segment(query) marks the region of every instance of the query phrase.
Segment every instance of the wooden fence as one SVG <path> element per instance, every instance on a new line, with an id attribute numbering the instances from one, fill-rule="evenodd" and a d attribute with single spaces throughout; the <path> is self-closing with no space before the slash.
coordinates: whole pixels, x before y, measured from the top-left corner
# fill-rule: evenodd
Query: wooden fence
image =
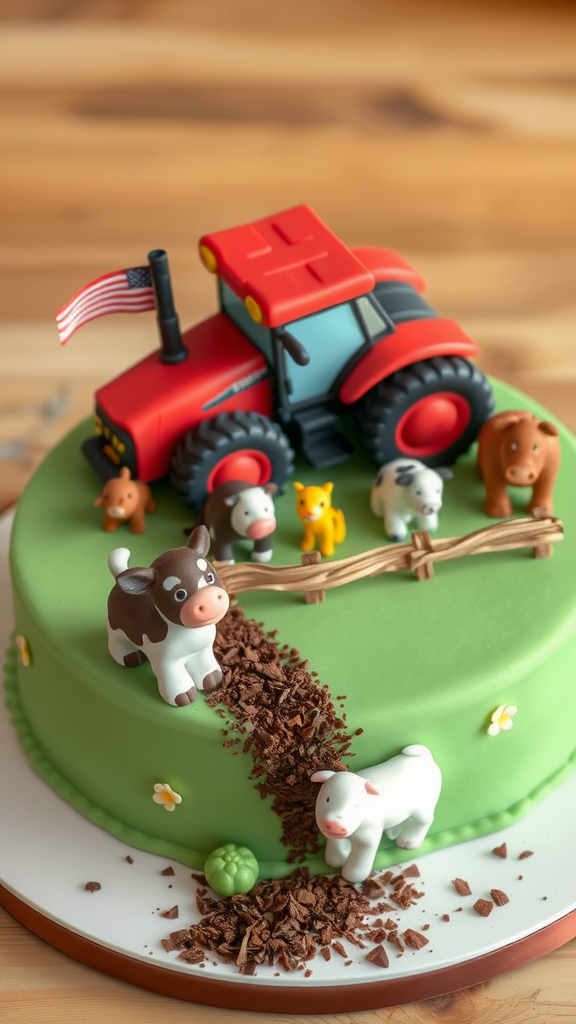
<path id="1" fill-rule="evenodd" d="M 549 515 L 548 510 L 535 510 L 533 518 L 515 519 L 501 521 L 463 536 L 433 540 L 427 531 L 414 531 L 410 542 L 392 544 L 370 550 L 348 558 L 322 563 L 318 551 L 302 555 L 302 564 L 278 566 L 249 563 L 228 564 L 216 563 L 221 580 L 229 593 L 260 589 L 297 592 L 304 592 L 306 603 L 318 603 L 324 600 L 325 590 L 345 585 L 359 579 L 373 577 L 386 572 L 414 571 L 418 580 L 430 579 L 434 574 L 434 563 L 464 556 L 531 547 L 535 558 L 549 557 L 552 552 L 552 545 L 563 539 L 563 522 Z"/>

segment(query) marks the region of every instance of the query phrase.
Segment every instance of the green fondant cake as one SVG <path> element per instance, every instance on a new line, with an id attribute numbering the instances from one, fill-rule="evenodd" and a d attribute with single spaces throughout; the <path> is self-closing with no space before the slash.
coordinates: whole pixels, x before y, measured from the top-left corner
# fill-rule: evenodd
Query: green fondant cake
<path id="1" fill-rule="evenodd" d="M 301 594 L 256 591 L 239 595 L 242 609 L 310 663 L 319 687 L 326 686 L 352 740 L 348 765 L 355 772 L 390 758 L 409 743 L 429 746 L 443 773 L 443 787 L 432 828 L 419 854 L 500 829 L 518 818 L 567 775 L 575 763 L 576 682 L 576 604 L 575 571 L 576 451 L 574 439 L 561 427 L 562 464 L 556 488 L 554 513 L 565 521 L 565 538 L 550 558 L 534 559 L 530 548 L 458 559 L 438 564 L 433 580 L 418 582 L 412 573 L 389 573 L 328 591 L 323 604 L 306 605 Z M 100 485 L 79 451 L 91 428 L 87 422 L 67 437 L 42 463 L 19 502 L 12 538 L 11 565 L 18 644 L 8 654 L 6 680 L 7 699 L 20 740 L 35 769 L 82 814 L 134 846 L 202 868 L 210 852 L 228 843 L 249 847 L 259 861 L 261 878 L 290 872 L 290 850 L 282 841 L 282 821 L 257 788 L 252 751 L 225 741 L 227 719 L 202 693 L 193 704 L 177 709 L 162 701 L 149 663 L 127 670 L 114 662 L 107 650 L 106 603 L 112 583 L 106 559 L 113 546 L 128 546 L 131 566 L 148 565 L 163 551 L 184 544 L 183 530 L 192 519 L 164 481 L 153 487 L 159 511 L 147 517 L 146 533 L 135 536 L 124 527 L 113 536 L 102 531 L 101 512 L 93 507 Z M 326 473 L 299 463 L 294 478 L 315 485 L 334 480 L 334 504 L 345 512 L 349 532 L 335 557 L 345 557 L 386 543 L 381 521 L 370 513 L 369 495 L 374 468 L 360 455 Z M 460 536 L 488 525 L 473 450 L 456 465 L 454 479 L 446 483 L 438 537 Z M 291 486 L 278 500 L 273 562 L 280 566 L 299 562 L 301 533 Z M 525 396 L 496 383 L 496 408 L 529 408 L 550 419 Z M 492 712 L 501 705 L 517 707 L 511 730 L 488 734 Z M 381 868 L 411 856 L 384 838 L 375 865 Z M 512 491 L 516 514 L 522 515 L 529 490 Z M 319 853 L 307 858 L 313 872 L 326 869 Z"/>

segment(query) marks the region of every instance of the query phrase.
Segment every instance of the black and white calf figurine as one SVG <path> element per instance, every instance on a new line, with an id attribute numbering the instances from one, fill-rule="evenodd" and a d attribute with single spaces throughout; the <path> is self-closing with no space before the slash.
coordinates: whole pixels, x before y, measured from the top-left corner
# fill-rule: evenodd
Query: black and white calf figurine
<path id="1" fill-rule="evenodd" d="M 441 773 L 428 748 L 421 745 L 411 745 L 404 748 L 400 755 L 358 773 L 348 772 L 317 771 L 310 780 L 322 784 L 316 802 L 316 819 L 319 830 L 327 837 L 325 859 L 330 866 L 342 868 L 342 877 L 355 883 L 365 880 L 371 871 L 383 832 L 403 849 L 413 849 L 422 843 L 433 821 L 435 808 L 441 791 Z"/>
<path id="2" fill-rule="evenodd" d="M 274 504 L 271 496 L 278 490 L 274 483 L 267 484 L 262 487 L 241 481 L 228 481 L 216 487 L 209 495 L 204 505 L 201 520 L 210 531 L 215 561 L 234 562 L 233 544 L 247 539 L 254 542 L 251 556 L 252 560 L 263 563 L 270 561 L 272 554 L 272 535 L 276 527 Z"/>
<path id="3" fill-rule="evenodd" d="M 224 616 L 229 606 L 229 599 L 214 567 L 207 559 L 210 541 L 207 529 L 200 525 L 191 534 L 187 546 L 169 550 L 158 557 L 149 568 L 128 568 L 130 552 L 127 548 L 116 548 L 109 554 L 108 565 L 116 581 L 108 600 L 108 639 L 110 655 L 121 665 L 134 667 L 148 658 L 158 683 L 160 694 L 167 703 L 176 706 L 188 705 L 196 698 L 198 689 L 213 690 L 221 683 L 222 673 L 213 653 L 216 625 Z"/>
<path id="4" fill-rule="evenodd" d="M 438 526 L 438 514 L 442 506 L 443 483 L 454 476 L 449 469 L 442 467 L 432 470 L 416 459 L 402 458 L 391 461 L 380 468 L 378 475 L 372 486 L 370 502 L 372 511 L 375 515 L 383 517 L 385 534 L 392 541 L 404 541 L 407 536 L 407 524 L 415 519 L 418 529 L 434 532 Z"/>

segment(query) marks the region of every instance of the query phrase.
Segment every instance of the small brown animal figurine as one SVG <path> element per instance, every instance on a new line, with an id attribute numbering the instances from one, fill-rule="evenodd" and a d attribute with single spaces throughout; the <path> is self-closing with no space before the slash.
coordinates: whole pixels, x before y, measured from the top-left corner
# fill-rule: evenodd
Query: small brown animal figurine
<path id="1" fill-rule="evenodd" d="M 140 481 L 131 479 L 130 468 L 122 467 L 117 477 L 112 478 L 104 485 L 101 496 L 94 502 L 95 506 L 103 506 L 105 514 L 103 528 L 107 532 L 116 532 L 122 522 L 129 522 L 131 533 L 138 534 L 145 532 L 145 512 L 150 513 L 156 511 L 156 505 L 150 488 Z"/>
<path id="2" fill-rule="evenodd" d="M 526 410 L 500 412 L 485 422 L 480 431 L 478 439 L 478 468 L 486 488 L 485 512 L 488 516 L 499 518 L 512 515 L 512 506 L 507 490 L 508 486 L 534 488 L 527 508 L 531 512 L 537 508 L 547 508 L 551 514 L 553 510 L 553 489 L 560 462 L 560 447 L 557 427 Z"/>

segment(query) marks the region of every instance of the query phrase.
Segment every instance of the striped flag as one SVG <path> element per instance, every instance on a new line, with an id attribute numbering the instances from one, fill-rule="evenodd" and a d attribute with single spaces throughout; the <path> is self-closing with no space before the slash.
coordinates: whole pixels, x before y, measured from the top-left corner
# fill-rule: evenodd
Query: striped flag
<path id="1" fill-rule="evenodd" d="M 156 308 L 155 294 L 149 267 L 145 266 L 112 272 L 101 277 L 83 287 L 68 303 L 57 312 L 56 318 L 61 344 L 65 343 L 77 329 L 90 320 L 110 313 L 150 311 Z"/>

